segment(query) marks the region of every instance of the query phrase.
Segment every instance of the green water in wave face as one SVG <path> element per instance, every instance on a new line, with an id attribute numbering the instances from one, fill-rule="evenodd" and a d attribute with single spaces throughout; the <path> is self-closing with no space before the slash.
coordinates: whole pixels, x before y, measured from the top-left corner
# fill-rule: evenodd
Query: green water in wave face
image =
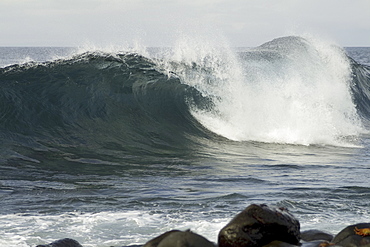
<path id="1" fill-rule="evenodd" d="M 20 134 L 8 136 L 1 145 L 0 175 L 1 219 L 4 223 L 0 228 L 0 245 L 33 246 L 66 237 L 77 239 L 84 246 L 122 246 L 136 243 L 140 244 L 166 231 L 173 229 L 185 230 L 189 228 L 215 242 L 218 231 L 237 213 L 253 202 L 287 207 L 299 220 L 303 230 L 314 228 L 336 233 L 347 225 L 369 220 L 368 203 L 370 197 L 369 178 L 369 137 L 367 133 L 345 137 L 344 142 L 351 143 L 352 147 L 316 144 L 306 145 L 277 144 L 252 141 L 232 141 L 197 127 L 197 132 L 187 131 L 173 143 L 167 138 L 158 137 L 154 131 L 142 134 L 136 145 L 124 145 L 128 140 L 119 135 L 125 123 L 116 122 L 104 131 L 108 124 L 101 119 L 89 119 L 91 129 L 82 129 L 73 141 L 67 135 L 69 142 L 62 142 L 56 139 L 45 140 Z M 145 125 L 153 126 L 149 120 Z M 136 122 L 137 126 L 143 123 Z"/>

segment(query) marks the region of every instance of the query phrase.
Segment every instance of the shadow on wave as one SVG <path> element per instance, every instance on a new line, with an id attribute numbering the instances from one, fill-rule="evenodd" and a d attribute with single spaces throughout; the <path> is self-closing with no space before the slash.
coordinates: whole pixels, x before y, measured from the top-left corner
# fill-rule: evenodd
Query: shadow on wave
<path id="1" fill-rule="evenodd" d="M 195 104 L 199 107 L 209 107 L 210 101 L 205 98 L 194 88 L 181 83 L 180 79 L 175 75 L 168 75 L 158 70 L 154 61 L 137 54 L 109 54 L 96 52 L 81 54 L 68 59 L 42 63 L 29 63 L 21 65 L 15 65 L 0 69 L 0 82 L 2 88 L 0 94 L 0 109 L 1 114 L 0 132 L 4 140 L 12 140 L 4 145 L 12 144 L 35 147 L 41 144 L 47 147 L 84 146 L 98 147 L 127 151 L 146 149 L 150 152 L 151 148 L 160 147 L 167 148 L 186 145 L 186 136 L 191 135 L 201 136 L 210 134 L 189 114 L 189 104 Z"/>

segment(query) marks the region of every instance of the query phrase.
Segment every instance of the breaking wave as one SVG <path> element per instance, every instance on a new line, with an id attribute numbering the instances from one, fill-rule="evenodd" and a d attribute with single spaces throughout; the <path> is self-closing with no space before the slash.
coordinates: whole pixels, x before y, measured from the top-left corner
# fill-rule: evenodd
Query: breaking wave
<path id="1" fill-rule="evenodd" d="M 172 50 L 160 57 L 143 56 L 137 53 L 120 53 L 86 52 L 67 59 L 61 59 L 49 62 L 33 62 L 0 68 L 0 132 L 3 140 L 9 140 L 3 145 L 18 144 L 39 148 L 89 146 L 95 148 L 126 151 L 138 150 L 147 152 L 181 148 L 196 137 L 225 138 L 235 141 L 252 141 L 309 145 L 314 144 L 342 145 L 351 142 L 364 131 L 363 123 L 370 117 L 369 67 L 356 63 L 339 48 L 319 41 L 296 37 L 286 37 L 273 40 L 253 49 L 236 52 L 231 49 L 186 41 L 180 43 Z"/>

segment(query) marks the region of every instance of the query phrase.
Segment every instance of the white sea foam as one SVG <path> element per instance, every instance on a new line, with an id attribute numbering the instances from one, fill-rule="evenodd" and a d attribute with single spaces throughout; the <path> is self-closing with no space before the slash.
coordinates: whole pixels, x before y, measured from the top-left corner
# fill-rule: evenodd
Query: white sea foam
<path id="1" fill-rule="evenodd" d="M 0 220 L 2 223 L 0 230 L 0 246 L 11 246 L 26 247 L 49 243 L 66 237 L 75 239 L 80 242 L 83 246 L 92 247 L 122 246 L 136 244 L 142 244 L 164 232 L 175 229 L 183 230 L 190 229 L 195 232 L 204 236 L 210 240 L 216 242 L 218 231 L 227 223 L 228 219 L 222 219 L 214 218 L 209 220 L 194 216 L 192 212 L 193 220 L 185 220 L 186 217 L 191 218 L 191 215 L 184 215 L 153 213 L 134 211 L 120 212 L 80 213 L 75 212 L 67 213 L 60 215 L 30 215 L 22 214 L 0 215 Z"/>
<path id="2" fill-rule="evenodd" d="M 83 213 L 73 212 L 56 215 L 32 214 L 10 214 L 0 215 L 0 220 L 2 224 L 0 228 L 0 246 L 34 247 L 39 244 L 46 244 L 62 238 L 73 238 L 80 242 L 83 246 L 92 247 L 125 246 L 137 244 L 143 244 L 149 240 L 167 231 L 175 229 L 182 230 L 190 229 L 212 241 L 217 243 L 217 236 L 219 231 L 229 222 L 233 215 L 221 216 L 211 216 L 208 212 L 206 218 L 202 212 L 195 212 L 179 213 L 139 211 L 137 210 L 129 211 L 115 212 Z M 324 215 L 321 213 L 304 215 L 302 219 L 297 215 L 301 223 L 302 230 L 317 229 L 326 231 L 335 234 L 348 225 L 362 222 L 367 213 L 365 209 L 364 213 L 357 215 L 349 214 L 344 216 L 333 212 Z"/>
<path id="3" fill-rule="evenodd" d="M 211 110 L 204 111 L 194 107 L 192 113 L 206 128 L 229 139 L 237 141 L 254 141 L 311 145 L 309 144 L 353 145 L 349 140 L 355 139 L 363 130 L 352 99 L 349 87 L 349 82 L 351 73 L 350 66 L 343 51 L 337 47 L 319 40 L 308 38 L 289 37 L 266 44 L 249 52 L 250 58 L 238 59 L 233 51 L 225 46 L 221 49 L 210 42 L 200 41 L 193 39 L 185 39 L 179 42 L 175 49 L 173 59 L 178 63 L 188 65 L 192 70 L 186 69 L 173 68 L 186 84 L 193 86 L 199 90 L 206 96 L 212 97 L 216 107 Z"/>

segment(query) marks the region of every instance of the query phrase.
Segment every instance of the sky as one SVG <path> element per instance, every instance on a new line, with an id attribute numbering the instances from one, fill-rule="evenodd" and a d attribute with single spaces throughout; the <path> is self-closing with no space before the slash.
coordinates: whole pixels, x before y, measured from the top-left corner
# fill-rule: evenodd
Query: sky
<path id="1" fill-rule="evenodd" d="M 162 47 L 173 46 L 177 39 L 184 35 L 195 38 L 199 36 L 210 39 L 225 39 L 233 47 L 254 47 L 278 37 L 293 35 L 304 35 L 309 34 L 329 40 L 341 46 L 370 46 L 370 0 L 0 0 L 0 46 L 81 46 L 85 44 L 108 45 L 127 45 L 139 43 L 144 46 L 150 47 L 157 46 Z"/>

